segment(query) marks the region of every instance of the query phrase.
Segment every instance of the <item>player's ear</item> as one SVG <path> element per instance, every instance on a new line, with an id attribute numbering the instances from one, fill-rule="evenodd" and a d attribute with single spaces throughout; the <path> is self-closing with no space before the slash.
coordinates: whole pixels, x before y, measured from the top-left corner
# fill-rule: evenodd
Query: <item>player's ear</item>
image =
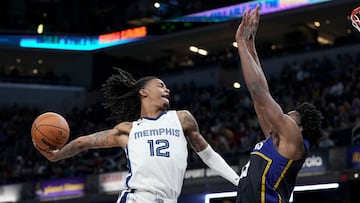
<path id="1" fill-rule="evenodd" d="M 303 127 L 300 125 L 298 126 L 301 132 L 303 131 Z"/>
<path id="2" fill-rule="evenodd" d="M 143 88 L 142 87 L 139 91 L 139 94 L 142 96 L 146 97 L 148 94 L 147 90 Z"/>

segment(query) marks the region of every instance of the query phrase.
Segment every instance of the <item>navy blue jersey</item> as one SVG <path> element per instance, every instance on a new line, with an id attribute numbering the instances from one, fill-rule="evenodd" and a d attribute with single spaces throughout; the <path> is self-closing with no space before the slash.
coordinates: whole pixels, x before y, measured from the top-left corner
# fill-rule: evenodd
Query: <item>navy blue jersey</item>
<path id="1" fill-rule="evenodd" d="M 261 142 L 257 143 L 250 155 L 250 161 L 242 168 L 238 188 L 238 193 L 236 203 L 284 203 L 288 202 L 295 184 L 298 172 L 300 171 L 305 160 L 305 158 L 300 160 L 294 160 L 288 159 L 279 154 L 273 143 L 273 139 L 271 137 Z M 309 146 L 307 141 L 303 141 L 308 152 Z"/>

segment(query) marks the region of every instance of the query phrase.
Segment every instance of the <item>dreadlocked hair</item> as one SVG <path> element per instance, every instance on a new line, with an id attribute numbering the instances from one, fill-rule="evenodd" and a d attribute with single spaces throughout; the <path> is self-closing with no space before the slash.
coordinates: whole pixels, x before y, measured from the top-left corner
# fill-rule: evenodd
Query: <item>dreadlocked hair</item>
<path id="1" fill-rule="evenodd" d="M 108 78 L 106 82 L 102 86 L 101 90 L 103 93 L 105 101 L 104 104 L 105 109 L 109 109 L 111 111 L 110 120 L 114 120 L 115 122 L 132 121 L 137 120 L 140 116 L 140 112 L 141 104 L 140 97 L 138 91 L 145 86 L 148 81 L 157 78 L 152 76 L 145 77 L 138 80 L 139 81 L 135 80 L 131 74 L 119 68 L 115 68 L 118 72 L 117 76 L 114 74 Z"/>
<path id="2" fill-rule="evenodd" d="M 317 110 L 315 106 L 307 102 L 303 102 L 305 103 L 298 104 L 296 105 L 295 110 L 300 113 L 301 117 L 300 125 L 303 129 L 302 132 L 304 139 L 308 140 L 309 141 L 311 146 L 316 146 L 319 139 L 322 135 L 321 130 L 321 121 L 323 118 L 321 112 Z"/>

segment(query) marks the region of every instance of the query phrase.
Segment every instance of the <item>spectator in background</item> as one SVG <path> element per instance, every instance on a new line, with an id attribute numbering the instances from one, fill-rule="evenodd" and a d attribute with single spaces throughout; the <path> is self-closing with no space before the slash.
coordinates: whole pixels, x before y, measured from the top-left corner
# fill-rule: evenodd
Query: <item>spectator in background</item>
<path id="1" fill-rule="evenodd" d="M 351 120 L 352 120 L 356 121 L 353 123 L 357 124 L 355 123 L 360 123 L 360 98 L 358 97 L 357 97 L 352 100 L 352 102 L 350 112 Z"/>
<path id="2" fill-rule="evenodd" d="M 352 144 L 355 145 L 359 145 L 360 143 L 360 122 L 358 122 L 352 129 Z"/>
<path id="3" fill-rule="evenodd" d="M 330 133 L 328 131 L 324 130 L 323 132 L 322 130 L 322 135 L 320 139 L 319 140 L 318 146 L 321 148 L 327 148 L 334 147 L 335 145 L 334 141 L 330 138 Z"/>

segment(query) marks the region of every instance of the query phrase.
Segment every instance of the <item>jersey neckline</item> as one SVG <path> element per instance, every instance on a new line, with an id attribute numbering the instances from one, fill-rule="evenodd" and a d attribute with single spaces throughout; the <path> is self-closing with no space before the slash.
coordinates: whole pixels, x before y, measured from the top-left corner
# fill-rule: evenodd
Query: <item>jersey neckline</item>
<path id="1" fill-rule="evenodd" d="M 162 111 L 158 116 L 154 118 L 150 117 L 142 117 L 142 119 L 153 120 L 157 120 L 158 119 L 163 115 L 167 113 L 167 111 Z"/>

